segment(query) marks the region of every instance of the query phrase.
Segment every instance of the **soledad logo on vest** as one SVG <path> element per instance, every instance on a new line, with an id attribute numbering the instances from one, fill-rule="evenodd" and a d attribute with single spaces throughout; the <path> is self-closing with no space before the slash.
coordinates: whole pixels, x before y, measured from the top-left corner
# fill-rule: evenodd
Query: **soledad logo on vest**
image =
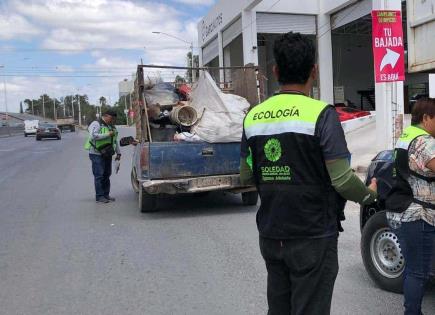
<path id="1" fill-rule="evenodd" d="M 282 152 L 281 144 L 279 140 L 274 138 L 272 138 L 267 141 L 264 148 L 264 151 L 267 159 L 272 162 L 276 162 L 281 158 Z"/>
<path id="2" fill-rule="evenodd" d="M 291 180 L 291 171 L 289 166 L 261 166 L 262 180 L 265 181 L 287 181 Z M 282 147 L 280 142 L 277 138 L 272 138 L 267 141 L 264 147 L 264 152 L 267 159 L 268 160 L 273 163 L 277 162 L 281 159 L 282 155 Z"/>

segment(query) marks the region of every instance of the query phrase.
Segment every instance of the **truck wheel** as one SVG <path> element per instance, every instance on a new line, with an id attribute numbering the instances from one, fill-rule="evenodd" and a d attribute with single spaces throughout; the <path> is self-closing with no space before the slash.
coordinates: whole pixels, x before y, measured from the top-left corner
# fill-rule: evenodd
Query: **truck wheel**
<path id="1" fill-rule="evenodd" d="M 364 265 L 369 275 L 376 284 L 382 289 L 396 293 L 403 293 L 403 273 L 405 265 L 405 260 L 403 256 L 398 238 L 388 225 L 385 211 L 375 213 L 368 221 L 363 228 L 361 240 L 361 252 Z"/>
<path id="2" fill-rule="evenodd" d="M 36 137 L 36 141 L 41 141 L 41 138 L 40 137 Z"/>
<path id="3" fill-rule="evenodd" d="M 135 193 L 139 193 L 139 188 L 140 184 L 138 180 L 137 179 L 137 174 L 135 168 L 133 168 L 131 172 L 131 183 L 133 190 Z"/>
<path id="4" fill-rule="evenodd" d="M 151 195 L 142 190 L 144 189 L 142 187 L 140 184 L 139 195 L 139 208 L 142 213 L 155 212 L 157 207 L 157 196 L 155 195 Z"/>
<path id="5" fill-rule="evenodd" d="M 27 137 L 28 136 L 25 132 L 24 135 L 24 137 Z"/>
<path id="6" fill-rule="evenodd" d="M 253 192 L 248 192 L 242 193 L 242 201 L 244 206 L 252 206 L 257 205 L 258 199 L 258 195 L 257 191 L 251 191 Z"/>

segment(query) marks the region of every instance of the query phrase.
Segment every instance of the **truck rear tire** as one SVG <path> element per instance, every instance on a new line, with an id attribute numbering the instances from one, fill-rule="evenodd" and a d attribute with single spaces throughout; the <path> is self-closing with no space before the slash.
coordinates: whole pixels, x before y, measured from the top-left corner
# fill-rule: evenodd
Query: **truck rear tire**
<path id="1" fill-rule="evenodd" d="M 390 292 L 399 293 L 403 293 L 403 273 L 405 265 L 405 260 L 401 251 L 400 244 L 396 235 L 390 228 L 387 221 L 385 211 L 381 211 L 376 213 L 369 218 L 362 231 L 361 244 L 361 252 L 364 266 L 372 280 L 381 288 Z"/>
<path id="2" fill-rule="evenodd" d="M 242 201 L 244 206 L 252 206 L 257 205 L 258 201 L 258 195 L 257 191 L 251 191 L 253 192 L 248 192 L 242 193 Z"/>
<path id="3" fill-rule="evenodd" d="M 139 199 L 138 197 L 139 203 L 139 208 L 142 214 L 143 213 L 155 212 L 157 208 L 157 197 L 158 196 L 149 194 L 143 190 L 142 186 L 140 184 L 139 195 Z"/>

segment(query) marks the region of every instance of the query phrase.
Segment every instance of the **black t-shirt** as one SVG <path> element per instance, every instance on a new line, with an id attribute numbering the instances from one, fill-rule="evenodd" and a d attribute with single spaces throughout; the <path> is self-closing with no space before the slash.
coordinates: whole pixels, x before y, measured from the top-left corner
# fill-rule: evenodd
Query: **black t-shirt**
<path id="1" fill-rule="evenodd" d="M 320 138 L 320 144 L 324 159 L 326 161 L 341 159 L 350 159 L 351 156 L 347 146 L 344 131 L 335 108 L 329 106 L 322 114 L 318 121 L 315 135 Z M 338 234 L 338 226 L 337 222 L 329 222 L 329 223 L 324 235 L 318 236 L 319 237 L 329 237 Z M 241 144 L 241 157 L 245 159 L 249 156 L 249 145 L 244 131 L 243 133 Z M 343 199 L 343 206 L 345 203 Z"/>

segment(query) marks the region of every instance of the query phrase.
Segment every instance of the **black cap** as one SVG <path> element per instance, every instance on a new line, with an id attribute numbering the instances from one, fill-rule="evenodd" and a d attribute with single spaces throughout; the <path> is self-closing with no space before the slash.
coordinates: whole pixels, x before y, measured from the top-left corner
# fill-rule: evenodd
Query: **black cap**
<path id="1" fill-rule="evenodd" d="M 111 116 L 116 118 L 117 116 L 117 115 L 116 111 L 109 109 L 107 110 L 103 113 L 103 117 L 105 115 Z"/>

